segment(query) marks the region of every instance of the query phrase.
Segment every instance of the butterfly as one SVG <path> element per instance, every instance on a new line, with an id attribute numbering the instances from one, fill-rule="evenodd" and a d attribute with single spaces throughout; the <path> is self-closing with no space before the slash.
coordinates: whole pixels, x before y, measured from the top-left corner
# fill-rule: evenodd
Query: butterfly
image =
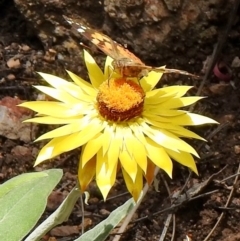
<path id="1" fill-rule="evenodd" d="M 152 71 L 164 73 L 173 73 L 192 76 L 196 77 L 197 76 L 185 71 L 174 69 L 170 69 L 163 67 L 154 67 L 145 65 L 140 59 L 120 44 L 113 40 L 108 36 L 100 32 L 88 27 L 81 24 L 68 17 L 63 16 L 66 21 L 71 25 L 73 29 L 82 35 L 89 40 L 104 53 L 109 56 L 113 59 L 112 66 L 114 71 L 124 77 L 135 77 L 140 78 L 147 75 L 149 71 Z"/>

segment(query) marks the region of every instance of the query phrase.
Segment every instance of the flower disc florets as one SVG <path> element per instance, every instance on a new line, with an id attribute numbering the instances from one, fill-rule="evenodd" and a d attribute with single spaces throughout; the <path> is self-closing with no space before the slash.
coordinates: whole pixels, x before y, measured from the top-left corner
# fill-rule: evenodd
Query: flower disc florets
<path id="1" fill-rule="evenodd" d="M 135 117 L 140 116 L 143 110 L 144 102 L 144 98 L 145 94 L 144 91 L 139 84 L 131 80 L 128 80 L 124 78 L 120 78 L 116 79 L 112 79 L 108 81 L 103 82 L 99 88 L 99 92 L 97 96 L 97 101 L 99 113 L 106 119 L 112 121 L 122 121 L 129 120 Z"/>

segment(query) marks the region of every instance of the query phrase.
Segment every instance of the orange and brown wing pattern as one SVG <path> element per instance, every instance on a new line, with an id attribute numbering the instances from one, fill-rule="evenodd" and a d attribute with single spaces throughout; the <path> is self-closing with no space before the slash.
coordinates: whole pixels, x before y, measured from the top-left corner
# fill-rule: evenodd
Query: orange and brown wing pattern
<path id="1" fill-rule="evenodd" d="M 129 59 L 129 62 L 135 63 L 139 65 L 143 65 L 144 67 L 144 63 L 136 56 L 128 50 L 118 43 L 110 38 L 110 37 L 96 30 L 90 28 L 79 23 L 68 17 L 64 16 L 63 16 L 68 23 L 78 32 L 80 33 L 89 40 L 107 55 L 114 59 L 115 60 L 125 59 Z"/>
<path id="2" fill-rule="evenodd" d="M 120 44 L 113 40 L 108 36 L 98 31 L 85 26 L 78 22 L 68 17 L 63 16 L 67 22 L 71 25 L 73 29 L 81 34 L 89 40 L 103 52 L 114 60 L 112 64 L 115 71 L 127 77 L 137 77 L 146 75 L 150 71 L 160 72 L 165 73 L 173 73 L 192 76 L 196 76 L 185 71 L 174 69 L 169 69 L 162 67 L 157 67 L 147 66 L 136 56 Z"/>
<path id="3" fill-rule="evenodd" d="M 81 34 L 95 45 L 102 51 L 107 55 L 114 59 L 118 58 L 117 57 L 117 53 L 113 50 L 112 43 L 108 40 L 111 40 L 108 36 L 101 34 L 94 30 L 77 22 L 70 18 L 65 16 L 63 16 L 68 23 L 72 26 L 72 28 Z"/>

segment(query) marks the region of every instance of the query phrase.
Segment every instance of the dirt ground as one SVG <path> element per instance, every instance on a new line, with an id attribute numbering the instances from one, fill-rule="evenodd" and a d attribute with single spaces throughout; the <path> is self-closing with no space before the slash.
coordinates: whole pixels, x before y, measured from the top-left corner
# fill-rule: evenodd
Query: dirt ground
<path id="1" fill-rule="evenodd" d="M 240 161 L 240 123 L 239 119 L 240 113 L 240 64 L 232 66 L 232 61 L 238 57 L 240 52 L 240 42 L 228 38 L 224 45 L 222 57 L 222 61 L 230 67 L 232 74 L 232 82 L 220 80 L 213 72 L 201 91 L 201 95 L 208 97 L 195 106 L 194 111 L 212 118 L 220 122 L 219 126 L 207 126 L 193 129 L 209 141 L 207 143 L 195 142 L 190 142 L 199 152 L 201 159 L 197 161 L 199 176 L 192 175 L 181 196 L 184 201 L 179 204 L 180 198 L 170 198 L 163 181 L 161 179 L 158 192 L 152 187 L 139 209 L 134 221 L 120 240 L 127 241 L 150 241 L 159 240 L 167 219 L 169 215 L 174 214 L 175 228 L 170 221 L 165 240 L 170 241 L 174 232 L 176 241 L 190 240 L 195 241 L 211 240 L 216 241 L 235 241 L 240 240 L 240 224 L 239 220 L 240 204 L 240 193 L 238 176 Z M 40 71 L 57 74 L 63 76 L 66 63 L 51 58 L 51 52 L 47 51 L 29 25 L 11 4 L 5 3 L 5 11 L 0 18 L 0 97 L 16 97 L 22 100 L 36 100 L 36 91 L 32 88 L 32 84 L 39 84 L 40 80 L 34 71 Z M 33 169 L 34 159 L 43 144 L 30 142 L 26 143 L 17 139 L 15 140 L 0 136 L 0 183 L 22 173 L 42 170 L 50 168 L 61 168 L 65 171 L 63 179 L 57 188 L 57 193 L 52 193 L 52 198 L 57 200 L 51 208 L 52 200 L 42 218 L 43 221 L 59 204 L 58 200 L 75 185 L 79 150 L 65 154 L 50 163 L 46 163 Z M 126 192 L 123 180 L 120 175 L 118 181 L 109 195 L 110 200 L 104 203 L 95 185 L 91 185 L 90 190 L 91 196 L 90 205 L 85 207 L 86 213 L 86 229 L 90 229 L 102 220 L 113 210 L 129 198 L 128 194 L 117 196 Z M 46 238 L 52 237 L 59 241 L 74 240 L 78 235 L 82 215 L 78 205 L 67 222 L 50 233 Z M 172 180 L 163 175 L 168 184 L 171 193 L 175 193 L 182 189 L 189 175 L 188 171 L 175 164 Z M 172 76 L 166 76 L 163 83 L 174 84 L 178 83 L 189 84 L 196 86 L 190 93 L 196 93 L 203 79 L 194 79 L 187 77 Z M 78 227 L 77 232 L 69 231 L 68 235 L 62 235 L 64 230 L 71 230 L 71 227 Z M 20 56 L 20 63 L 9 61 L 12 57 Z M 239 36 L 240 28 L 235 27 L 234 32 Z M 38 136 L 42 132 L 44 127 L 39 128 Z M 216 228 L 213 227 L 220 218 L 220 222 Z M 211 237 L 205 239 L 211 231 Z"/>

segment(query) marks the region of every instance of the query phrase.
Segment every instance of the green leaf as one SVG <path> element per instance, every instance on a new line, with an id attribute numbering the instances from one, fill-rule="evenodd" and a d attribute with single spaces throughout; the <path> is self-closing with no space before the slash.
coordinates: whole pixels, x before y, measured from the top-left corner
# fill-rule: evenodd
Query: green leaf
<path id="1" fill-rule="evenodd" d="M 75 241 L 104 241 L 108 236 L 112 229 L 116 227 L 120 222 L 123 218 L 125 218 L 130 211 L 131 211 L 135 204 L 134 200 L 132 198 L 129 200 L 124 204 L 112 212 L 107 219 L 103 221 L 96 226 L 92 229 L 85 233 L 80 237 L 79 238 L 74 240 Z"/>
<path id="2" fill-rule="evenodd" d="M 21 188 L 21 186 L 25 183 L 30 182 L 35 179 L 39 179 L 48 175 L 44 172 L 37 172 L 35 173 L 31 173 L 23 174 L 11 179 L 4 183 L 5 184 L 0 185 L 0 198 L 16 188 Z"/>
<path id="3" fill-rule="evenodd" d="M 40 240 L 46 233 L 56 226 L 68 220 L 69 217 L 72 212 L 73 209 L 75 204 L 79 198 L 81 194 L 81 193 L 79 189 L 75 187 L 72 190 L 65 199 L 55 212 L 53 213 L 30 234 L 25 240 L 26 241 Z"/>
<path id="4" fill-rule="evenodd" d="M 0 240 L 11 241 L 18 241 L 23 239 L 34 226 L 44 211 L 47 203 L 48 196 L 56 185 L 60 180 L 62 176 L 62 170 L 58 169 L 54 169 L 50 170 L 36 173 L 23 174 L 12 179 L 0 186 Z"/>

